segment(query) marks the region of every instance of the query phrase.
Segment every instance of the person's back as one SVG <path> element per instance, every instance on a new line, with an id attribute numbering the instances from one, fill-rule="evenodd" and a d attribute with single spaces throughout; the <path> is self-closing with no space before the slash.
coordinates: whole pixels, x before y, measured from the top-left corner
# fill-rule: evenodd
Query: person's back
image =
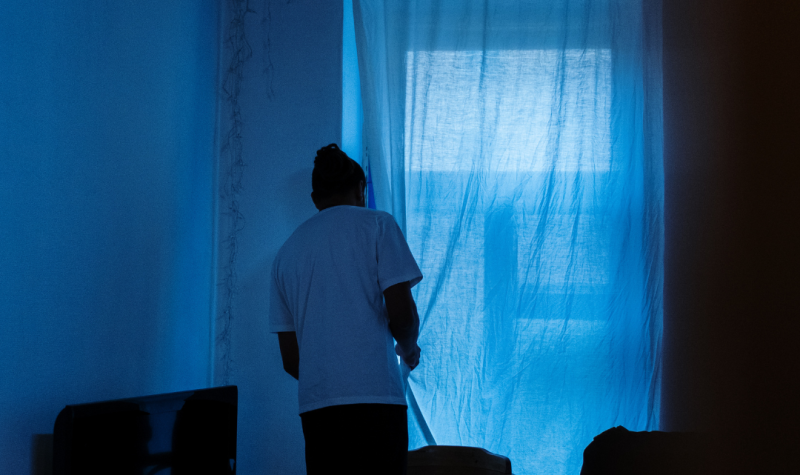
<path id="1" fill-rule="evenodd" d="M 301 225 L 284 244 L 275 259 L 273 273 L 281 298 L 272 300 L 277 304 L 285 303 L 287 308 L 274 310 L 272 315 L 292 315 L 292 325 L 272 325 L 272 331 L 295 331 L 300 351 L 299 382 L 300 412 L 305 412 L 331 405 L 363 403 L 406 404 L 382 292 L 393 285 L 403 282 L 416 283 L 420 278 L 418 268 L 406 265 L 414 260 L 408 252 L 400 254 L 394 249 L 403 249 L 402 235 L 392 217 L 386 213 L 359 207 L 342 205 L 325 209 Z"/>
<path id="2" fill-rule="evenodd" d="M 336 471 L 338 467 L 351 473 L 404 473 L 407 447 L 406 406 L 396 354 L 413 370 L 419 359 L 419 348 L 416 343 L 419 323 L 410 289 L 422 276 L 398 226 L 390 214 L 364 208 L 364 174 L 360 167 L 333 144 L 318 151 L 312 178 L 312 198 L 320 212 L 301 225 L 280 249 L 273 264 L 270 303 L 270 331 L 278 333 L 284 369 L 299 381 L 298 394 L 306 446 L 306 461 L 309 474 Z M 347 451 L 353 444 L 361 445 L 358 456 Z"/>

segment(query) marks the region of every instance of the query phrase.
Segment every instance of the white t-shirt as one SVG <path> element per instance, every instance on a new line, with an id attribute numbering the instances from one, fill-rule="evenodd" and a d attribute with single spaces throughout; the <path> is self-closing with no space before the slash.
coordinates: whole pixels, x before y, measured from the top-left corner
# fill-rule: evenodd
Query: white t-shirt
<path id="1" fill-rule="evenodd" d="M 364 403 L 405 404 L 400 372 L 383 297 L 383 290 L 395 284 L 407 281 L 413 286 L 422 279 L 421 273 L 396 222 L 390 214 L 380 211 L 343 205 L 328 208 L 318 213 L 297 228 L 278 252 L 273 265 L 269 315 L 271 332 L 296 332 L 300 355 L 298 396 L 300 413 L 335 405 Z"/>

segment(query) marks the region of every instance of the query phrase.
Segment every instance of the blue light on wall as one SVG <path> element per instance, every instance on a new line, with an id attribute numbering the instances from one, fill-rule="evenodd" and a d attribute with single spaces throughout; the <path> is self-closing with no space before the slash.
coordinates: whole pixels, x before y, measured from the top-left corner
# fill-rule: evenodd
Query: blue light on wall
<path id="1" fill-rule="evenodd" d="M 210 0 L 165 2 L 147 0 L 130 3 L 36 1 L 4 1 L 0 24 L 0 212 L 0 380 L 0 406 L 0 473 L 29 473 L 43 462 L 31 457 L 34 435 L 51 433 L 55 416 L 64 405 L 208 386 L 210 379 L 210 315 L 213 287 L 213 223 L 214 123 L 216 111 L 217 3 Z"/>
<path id="2" fill-rule="evenodd" d="M 363 114 L 361 99 L 361 89 L 356 44 L 352 0 L 344 0 L 343 21 L 342 79 L 342 136 L 341 149 L 356 161 L 366 166 L 362 161 L 362 136 Z"/>

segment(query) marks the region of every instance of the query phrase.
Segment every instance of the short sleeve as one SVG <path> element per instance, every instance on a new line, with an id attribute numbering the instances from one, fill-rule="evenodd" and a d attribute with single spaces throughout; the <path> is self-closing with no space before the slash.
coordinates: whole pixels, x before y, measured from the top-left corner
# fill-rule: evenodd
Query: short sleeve
<path id="1" fill-rule="evenodd" d="M 391 215 L 383 214 L 378 217 L 378 224 L 379 228 L 377 238 L 378 281 L 381 292 L 395 284 L 408 281 L 412 287 L 422 280 L 422 274 L 398 225 Z"/>
<path id="2" fill-rule="evenodd" d="M 277 261 L 273 265 L 270 277 L 269 314 L 269 330 L 271 333 L 286 332 L 291 332 L 295 331 L 294 322 L 292 315 L 286 303 L 284 296 L 284 292 L 280 289 L 277 271 Z"/>

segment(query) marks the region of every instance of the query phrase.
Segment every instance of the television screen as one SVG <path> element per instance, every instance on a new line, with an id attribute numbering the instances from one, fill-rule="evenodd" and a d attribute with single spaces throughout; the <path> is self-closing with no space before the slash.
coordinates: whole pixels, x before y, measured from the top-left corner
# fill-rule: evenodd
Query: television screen
<path id="1" fill-rule="evenodd" d="M 57 416 L 54 431 L 54 475 L 69 475 L 118 474 L 123 475 L 182 475 L 189 474 L 228 475 L 235 474 L 238 390 L 236 386 L 221 387 L 85 404 L 68 405 Z"/>

